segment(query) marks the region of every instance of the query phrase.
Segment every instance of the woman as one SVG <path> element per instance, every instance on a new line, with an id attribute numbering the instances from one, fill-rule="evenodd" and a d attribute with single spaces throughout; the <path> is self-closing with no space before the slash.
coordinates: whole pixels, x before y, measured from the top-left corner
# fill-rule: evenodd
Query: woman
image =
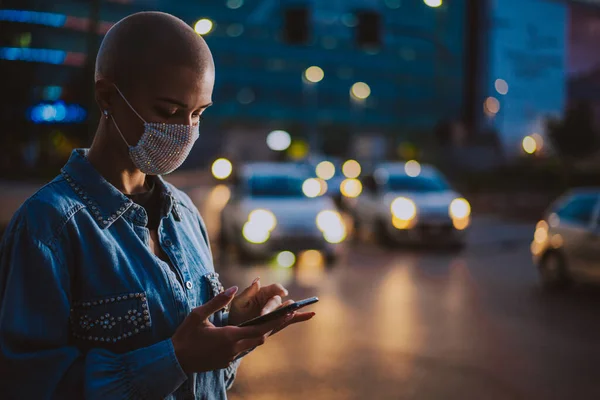
<path id="1" fill-rule="evenodd" d="M 213 266 L 206 229 L 194 205 L 186 195 L 161 179 L 160 175 L 170 173 L 182 164 L 198 137 L 201 114 L 210 106 L 214 80 L 214 64 L 206 42 L 182 21 L 165 13 L 137 13 L 117 23 L 105 36 L 96 61 L 96 99 L 103 115 L 91 148 L 75 150 L 59 176 L 26 201 L 12 219 L 0 247 L 0 349 L 1 397 L 13 399 L 74 398 L 129 399 L 172 398 L 224 399 L 235 374 L 239 356 L 264 342 L 270 333 L 311 318 L 314 313 L 296 313 L 259 326 L 239 328 L 240 323 L 280 307 L 287 291 L 278 284 L 261 288 L 258 278 L 236 298 L 237 286 L 223 292 Z"/>

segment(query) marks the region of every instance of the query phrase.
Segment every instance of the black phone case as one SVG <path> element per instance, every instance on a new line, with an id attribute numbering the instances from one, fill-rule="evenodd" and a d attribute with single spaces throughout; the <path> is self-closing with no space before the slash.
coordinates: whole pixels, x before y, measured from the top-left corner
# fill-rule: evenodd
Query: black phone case
<path id="1" fill-rule="evenodd" d="M 256 325 L 268 322 L 276 319 L 286 314 L 315 303 L 318 302 L 318 298 L 305 299 L 311 301 L 303 305 L 303 302 L 305 300 L 291 304 L 283 308 L 274 311 L 268 314 L 261 316 L 255 318 L 244 322 L 237 327 L 243 327 Z"/>

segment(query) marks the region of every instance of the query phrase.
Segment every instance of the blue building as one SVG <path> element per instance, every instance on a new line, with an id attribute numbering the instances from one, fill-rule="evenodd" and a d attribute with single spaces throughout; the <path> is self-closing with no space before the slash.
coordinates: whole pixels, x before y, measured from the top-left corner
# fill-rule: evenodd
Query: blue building
<path id="1" fill-rule="evenodd" d="M 215 104 L 207 114 L 203 132 L 204 146 L 197 146 L 192 164 L 208 162 L 211 154 L 227 152 L 239 153 L 273 129 L 287 129 L 295 138 L 307 138 L 312 145 L 328 151 L 353 152 L 350 137 L 400 138 L 412 134 L 428 135 L 440 120 L 459 120 L 465 112 L 465 77 L 467 0 L 330 0 L 326 1 L 244 0 L 217 0 L 206 2 L 191 0 L 152 0 L 68 1 L 16 0 L 3 2 L 0 20 L 9 21 L 11 28 L 0 45 L 0 67 L 21 77 L 22 101 L 11 110 L 24 121 L 20 128 L 31 132 L 33 141 L 60 129 L 69 143 L 84 145 L 89 143 L 90 129 L 97 115 L 91 99 L 91 65 L 85 58 L 111 23 L 130 13 L 142 10 L 161 10 L 178 16 L 193 26 L 202 18 L 212 22 L 212 28 L 204 35 L 213 52 L 217 67 L 217 79 L 214 98 Z M 283 38 L 286 10 L 300 7 L 309 11 L 308 38 L 305 44 L 289 45 Z M 380 46 L 357 46 L 356 33 L 362 12 L 374 12 L 380 17 L 370 22 L 372 30 L 380 32 Z M 61 105 L 79 104 L 88 112 L 84 115 L 70 115 L 71 119 L 56 120 L 56 109 L 45 107 L 60 99 L 58 114 L 63 115 Z M 310 66 L 319 67 L 325 76 L 317 83 L 309 82 L 304 75 Z M 99 36 L 89 34 L 89 26 L 96 19 Z M 208 22 L 204 21 L 198 28 L 204 33 Z M 40 103 L 42 107 L 33 111 L 31 107 Z M 356 83 L 360 85 L 353 95 L 352 88 Z M 10 87 L 15 91 L 18 79 Z"/>

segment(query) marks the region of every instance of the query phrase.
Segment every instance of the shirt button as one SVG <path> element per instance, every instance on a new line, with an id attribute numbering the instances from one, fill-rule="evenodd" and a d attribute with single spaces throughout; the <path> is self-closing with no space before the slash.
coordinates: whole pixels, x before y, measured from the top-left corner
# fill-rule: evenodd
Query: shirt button
<path id="1" fill-rule="evenodd" d="M 172 244 L 172 242 L 168 239 L 167 238 L 164 242 L 165 246 L 170 247 Z"/>
<path id="2" fill-rule="evenodd" d="M 187 289 L 191 290 L 193 287 L 193 285 L 191 281 L 187 281 L 186 284 Z"/>

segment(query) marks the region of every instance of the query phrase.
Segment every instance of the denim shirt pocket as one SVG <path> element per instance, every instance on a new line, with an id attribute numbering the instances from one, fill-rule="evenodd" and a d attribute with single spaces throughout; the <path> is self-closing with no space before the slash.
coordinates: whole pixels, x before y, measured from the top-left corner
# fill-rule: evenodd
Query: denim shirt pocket
<path id="1" fill-rule="evenodd" d="M 76 339 L 93 346 L 104 343 L 115 344 L 150 330 L 152 325 L 146 292 L 132 292 L 105 297 L 98 299 L 74 302 L 71 309 L 70 323 L 72 336 Z"/>

